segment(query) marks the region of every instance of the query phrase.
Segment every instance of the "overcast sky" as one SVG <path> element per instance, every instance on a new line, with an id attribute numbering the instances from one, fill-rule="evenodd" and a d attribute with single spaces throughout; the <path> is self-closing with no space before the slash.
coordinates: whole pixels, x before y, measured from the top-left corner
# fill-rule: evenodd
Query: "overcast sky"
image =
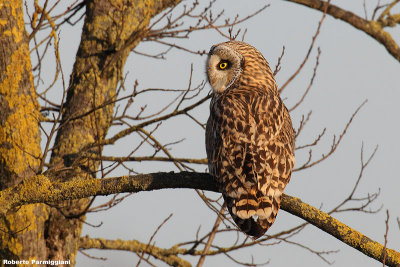
<path id="1" fill-rule="evenodd" d="M 341 133 L 351 115 L 364 100 L 369 100 L 355 118 L 337 151 L 333 156 L 318 166 L 305 171 L 293 173 L 292 179 L 285 192 L 325 211 L 329 210 L 342 201 L 350 192 L 360 172 L 360 150 L 363 142 L 366 159 L 378 144 L 376 156 L 366 170 L 355 196 L 360 197 L 380 190 L 380 196 L 370 207 L 376 209 L 383 206 L 378 214 L 344 213 L 333 215 L 339 220 L 380 243 L 384 241 L 386 209 L 390 212 L 388 248 L 400 249 L 400 231 L 395 218 L 400 217 L 399 200 L 400 177 L 398 172 L 400 143 L 399 134 L 400 64 L 374 39 L 344 23 L 328 16 L 324 22 L 309 61 L 302 72 L 282 95 L 288 108 L 293 105 L 306 88 L 311 77 L 315 61 L 317 46 L 322 50 L 316 78 L 310 93 L 301 106 L 291 113 L 294 127 L 298 127 L 301 116 L 312 110 L 311 120 L 297 141 L 297 145 L 309 143 L 326 127 L 327 131 L 319 147 L 312 152 L 315 158 L 329 151 L 333 136 Z M 193 239 L 200 224 L 202 234 L 208 232 L 215 220 L 215 215 L 205 205 L 193 190 L 163 190 L 155 192 L 143 192 L 131 196 L 118 206 L 105 212 L 88 214 L 87 221 L 92 224 L 103 224 L 97 229 L 84 224 L 82 235 L 112 239 L 120 238 L 125 240 L 136 239 L 146 244 L 156 228 L 172 212 L 172 217 L 155 236 L 156 246 L 168 248 L 176 243 Z M 264 12 L 241 25 L 248 30 L 244 40 L 261 51 L 273 69 L 284 45 L 286 48 L 281 70 L 276 78 L 278 85 L 282 85 L 297 68 L 305 56 L 322 14 L 318 12 L 284 1 L 220 1 L 215 4 L 215 10 L 225 9 L 224 17 L 234 17 L 239 9 L 243 17 L 266 4 L 271 4 Z M 167 56 L 167 60 L 158 60 L 134 54 L 129 57 L 123 73 L 128 75 L 125 85 L 130 90 L 137 78 L 140 88 L 187 88 L 191 63 L 194 67 L 192 83 L 196 85 L 205 79 L 205 58 L 173 49 Z M 205 158 L 204 131 L 188 119 L 178 118 L 164 123 L 154 135 L 165 143 L 185 138 L 185 142 L 175 145 L 171 153 L 177 157 Z M 378 266 L 378 263 L 313 226 L 307 226 L 294 240 L 317 250 L 341 250 L 326 257 L 337 266 Z M 270 260 L 270 266 L 326 266 L 324 262 L 315 255 L 295 245 L 279 244 L 279 245 L 243 250 L 234 254 L 241 260 L 250 262 L 252 255 L 257 263 Z M 60 44 L 63 67 L 66 76 L 70 75 L 81 34 L 82 22 L 74 26 L 64 26 L 60 33 L 61 40 Z M 114 252 L 90 250 L 85 252 L 98 257 L 107 257 L 107 261 L 92 260 L 79 253 L 76 266 L 136 266 L 137 256 L 128 252 Z M 212 45 L 226 40 L 214 31 L 203 31 L 193 34 L 189 40 L 180 40 L 178 43 L 194 50 L 208 50 Z M 277 219 L 267 234 L 273 234 L 297 225 L 304 221 L 281 210 Z M 155 110 L 166 100 L 162 92 L 137 99 L 131 113 L 147 103 L 149 111 Z M 133 163 L 129 165 L 138 172 L 177 171 L 173 164 L 147 163 Z M 104 155 L 123 155 L 138 142 L 137 136 L 132 136 L 110 148 L 106 148 Z M 332 1 L 332 3 L 349 9 L 358 14 L 364 14 L 362 1 Z M 235 266 L 233 262 L 223 256 L 207 257 L 205 266 Z M 204 123 L 207 119 L 209 111 L 207 102 L 191 113 Z M 141 43 L 136 49 L 141 52 L 156 53 L 162 50 L 160 46 L 149 43 Z M 297 167 L 307 160 L 308 151 L 299 151 L 296 155 Z M 393 32 L 393 37 L 400 42 L 399 28 Z M 369 17 L 376 1 L 369 1 Z M 50 61 L 46 65 L 49 74 L 54 67 Z M 196 264 L 197 258 L 187 256 L 186 260 Z M 199 171 L 206 171 L 206 166 L 193 166 Z M 108 198 L 98 197 L 96 203 L 103 203 Z M 113 176 L 128 174 L 123 169 Z M 217 244 L 224 244 L 224 240 L 216 238 Z M 45 82 L 51 81 L 52 76 L 44 77 Z M 204 94 L 211 89 L 207 83 Z M 54 91 L 54 95 L 59 97 L 60 91 Z M 141 150 L 142 155 L 146 155 L 146 150 Z"/>

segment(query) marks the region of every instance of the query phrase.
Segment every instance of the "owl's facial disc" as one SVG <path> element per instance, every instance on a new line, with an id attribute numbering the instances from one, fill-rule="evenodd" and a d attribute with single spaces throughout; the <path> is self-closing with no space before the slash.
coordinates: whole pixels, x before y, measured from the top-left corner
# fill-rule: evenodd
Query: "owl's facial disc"
<path id="1" fill-rule="evenodd" d="M 207 70 L 209 81 L 214 91 L 215 92 L 220 93 L 226 89 L 226 86 L 228 82 L 228 70 L 229 70 L 228 66 L 230 65 L 227 60 L 223 60 L 217 55 L 211 55 L 208 61 Z"/>
<path id="2" fill-rule="evenodd" d="M 220 93 L 227 89 L 234 82 L 241 71 L 241 56 L 239 55 L 229 47 L 223 46 L 216 46 L 218 47 L 213 47 L 208 58 L 207 65 L 207 73 L 209 81 L 212 87 L 214 92 Z"/>

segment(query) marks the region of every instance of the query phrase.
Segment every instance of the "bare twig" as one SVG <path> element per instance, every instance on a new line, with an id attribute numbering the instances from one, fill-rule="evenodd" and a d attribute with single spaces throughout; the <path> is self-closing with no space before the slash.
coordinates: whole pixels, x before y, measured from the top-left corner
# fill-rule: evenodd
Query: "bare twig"
<path id="1" fill-rule="evenodd" d="M 371 195 L 369 194 L 365 197 L 359 198 L 355 198 L 354 196 L 357 189 L 363 176 L 364 171 L 368 166 L 377 152 L 378 146 L 375 147 L 375 148 L 366 161 L 364 161 L 364 146 L 362 143 L 361 152 L 361 166 L 359 174 L 357 179 L 351 191 L 347 197 L 339 204 L 328 213 L 330 214 L 339 212 L 352 211 L 359 211 L 367 213 L 374 213 L 378 211 L 365 210 L 365 208 L 371 204 L 375 200 L 376 200 L 379 195 L 379 191 Z M 345 208 L 347 209 L 342 208 L 345 204 L 354 201 L 361 202 L 361 206 L 352 208 Z M 363 204 L 362 201 L 366 201 Z"/>
<path id="2" fill-rule="evenodd" d="M 325 160 L 331 156 L 335 151 L 340 144 L 354 118 L 361 108 L 366 104 L 367 100 L 365 100 L 356 110 L 352 115 L 349 120 L 341 134 L 340 134 L 338 140 L 334 135 L 330 151 L 326 154 L 322 154 L 320 158 L 320 159 L 311 162 L 312 154 L 311 149 L 309 153 L 309 158 L 304 164 L 299 167 L 296 168 L 292 171 L 298 171 L 306 169 L 311 167 Z"/>
<path id="3" fill-rule="evenodd" d="M 282 47 L 282 52 L 278 59 L 277 63 L 275 67 L 275 69 L 273 73 L 273 76 L 276 76 L 281 69 L 281 61 L 284 55 L 285 50 L 285 46 Z"/>
<path id="4" fill-rule="evenodd" d="M 91 259 L 106 261 L 107 259 L 108 258 L 102 257 L 96 257 L 89 254 L 85 252 L 81 249 L 77 250 L 85 256 Z"/>
<path id="5" fill-rule="evenodd" d="M 387 266 L 386 265 L 386 258 L 387 254 L 386 249 L 388 239 L 389 223 L 389 210 L 386 210 L 387 218 L 385 223 L 386 225 L 386 229 L 384 237 L 384 241 L 383 262 L 382 260 L 383 264 L 383 267 Z"/>
<path id="6" fill-rule="evenodd" d="M 303 61 L 299 66 L 298 68 L 289 78 L 279 89 L 279 93 L 281 94 L 286 87 L 300 72 L 304 66 L 306 62 L 307 62 L 313 48 L 316 40 L 320 32 L 321 27 L 324 20 L 326 16 L 327 8 L 327 6 L 324 10 L 323 15 L 321 19 L 318 24 L 318 26 L 316 32 L 312 38 L 312 41 L 307 52 L 305 57 Z M 328 0 L 328 6 L 330 1 L 331 0 Z"/>
<path id="7" fill-rule="evenodd" d="M 289 112 L 291 112 L 295 109 L 302 103 L 309 92 L 313 84 L 319 64 L 319 59 L 321 52 L 320 48 L 318 48 L 318 53 L 316 58 L 316 62 L 313 70 L 313 74 L 311 78 L 308 86 L 306 90 L 303 94 L 301 98 L 298 101 L 293 107 L 289 109 Z"/>
<path id="8" fill-rule="evenodd" d="M 219 214 L 218 213 L 217 218 L 211 231 L 209 237 L 205 246 L 202 254 L 196 266 L 197 267 L 201 267 L 203 264 L 205 260 L 206 255 L 210 248 L 215 236 L 217 230 L 223 218 L 221 215 L 225 209 L 226 207 L 226 203 L 224 203 L 221 208 L 220 210 L 220 214 Z"/>
<path id="9" fill-rule="evenodd" d="M 142 253 L 136 266 L 138 267 L 140 264 L 141 260 L 142 260 L 145 253 L 149 248 L 149 247 L 152 242 L 152 241 L 157 233 L 166 222 L 171 218 L 173 214 L 171 213 L 157 228 L 154 232 L 149 240 L 149 241 L 145 249 Z"/>

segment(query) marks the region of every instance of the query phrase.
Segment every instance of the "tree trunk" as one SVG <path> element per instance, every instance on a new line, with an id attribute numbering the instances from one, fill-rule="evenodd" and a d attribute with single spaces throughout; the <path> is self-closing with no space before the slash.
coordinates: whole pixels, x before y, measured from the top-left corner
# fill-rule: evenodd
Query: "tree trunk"
<path id="1" fill-rule="evenodd" d="M 55 170 L 66 170 L 55 172 L 55 179 L 66 181 L 76 176 L 91 178 L 95 176 L 99 166 L 99 162 L 86 159 L 89 154 L 100 155 L 102 148 L 101 143 L 104 139 L 112 120 L 115 95 L 117 85 L 121 78 L 123 67 L 131 49 L 139 43 L 152 17 L 169 6 L 176 4 L 181 1 L 160 1 L 150 0 L 146 1 L 132 0 L 119 1 L 101 0 L 92 0 L 87 3 L 86 14 L 81 41 L 67 94 L 67 99 L 63 109 L 62 128 L 58 131 L 51 159 L 51 164 Z M 79 242 L 85 211 L 90 203 L 89 199 L 64 202 L 51 209 L 49 219 L 46 225 L 47 245 L 49 252 L 48 259 L 59 260 L 70 260 L 74 264 Z"/>
<path id="2" fill-rule="evenodd" d="M 90 178 L 95 177 L 99 166 L 97 161 L 88 160 L 86 156 L 92 154 L 100 155 L 102 149 L 101 142 L 104 138 L 111 124 L 116 90 L 127 57 L 132 48 L 140 42 L 151 18 L 169 6 L 176 5 L 181 0 L 149 0 L 145 1 L 133 0 L 87 0 L 86 13 L 81 42 L 77 54 L 66 101 L 62 108 L 63 115 L 60 129 L 57 134 L 51 160 L 52 167 L 48 172 L 54 179 L 64 181 L 73 179 L 78 173 L 80 177 Z M 38 170 L 41 158 L 39 122 L 40 118 L 40 110 L 34 90 L 29 51 L 29 43 L 24 27 L 22 1 L 2 1 L 0 8 L 0 164 L 0 190 L 14 185 L 35 174 Z M 10 212 L 0 220 L 0 259 L 26 260 L 30 259 L 45 260 L 69 260 L 74 264 L 85 212 L 90 203 L 89 199 L 83 199 L 49 205 L 41 204 L 26 205 Z"/>
<path id="3" fill-rule="evenodd" d="M 22 1 L 2 1 L 0 8 L 0 190 L 14 185 L 35 174 L 40 164 L 41 155 L 40 142 L 40 133 L 38 125 L 40 117 L 39 107 L 34 89 L 29 50 L 28 40 L 23 19 Z M 4 216 L 0 218 L 0 259 L 27 259 L 31 258 L 44 259 L 46 255 L 45 238 L 43 234 L 45 221 L 48 217 L 48 207 L 43 204 L 32 204 L 23 206 L 9 212 Z"/>

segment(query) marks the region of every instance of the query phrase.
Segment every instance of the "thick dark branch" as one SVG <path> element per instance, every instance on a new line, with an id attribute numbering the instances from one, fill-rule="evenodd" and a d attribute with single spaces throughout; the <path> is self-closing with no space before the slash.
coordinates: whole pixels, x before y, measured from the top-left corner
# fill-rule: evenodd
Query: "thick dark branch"
<path id="1" fill-rule="evenodd" d="M 155 173 L 99 179 L 83 179 L 78 177 L 72 181 L 61 183 L 52 183 L 49 178 L 43 175 L 37 175 L 30 179 L 25 180 L 17 186 L 9 188 L 0 192 L 0 215 L 4 215 L 9 210 L 23 204 L 57 202 L 64 200 L 77 199 L 101 195 L 108 195 L 118 193 L 133 193 L 143 191 L 149 191 L 161 189 L 175 189 L 179 188 L 198 189 L 218 192 L 214 178 L 210 175 L 206 173 L 197 173 L 187 172 L 173 173 L 175 172 L 163 173 Z M 303 202 L 299 199 L 288 195 L 283 195 L 283 199 L 281 204 L 281 208 L 286 211 L 305 220 L 350 246 L 358 250 L 364 254 L 381 262 L 386 253 L 386 264 L 389 266 L 400 266 L 400 253 L 387 248 L 385 253 L 384 246 L 344 224 L 327 214 L 308 204 Z"/>
<path id="2" fill-rule="evenodd" d="M 399 61 L 400 61 L 400 48 L 396 42 L 389 33 L 383 30 L 384 24 L 373 20 L 370 21 L 366 20 L 351 12 L 346 10 L 344 10 L 339 7 L 320 0 L 285 0 L 287 1 L 303 5 L 313 9 L 318 10 L 322 12 L 327 9 L 327 13 L 335 18 L 343 21 L 364 32 L 382 44 L 393 57 Z"/>

